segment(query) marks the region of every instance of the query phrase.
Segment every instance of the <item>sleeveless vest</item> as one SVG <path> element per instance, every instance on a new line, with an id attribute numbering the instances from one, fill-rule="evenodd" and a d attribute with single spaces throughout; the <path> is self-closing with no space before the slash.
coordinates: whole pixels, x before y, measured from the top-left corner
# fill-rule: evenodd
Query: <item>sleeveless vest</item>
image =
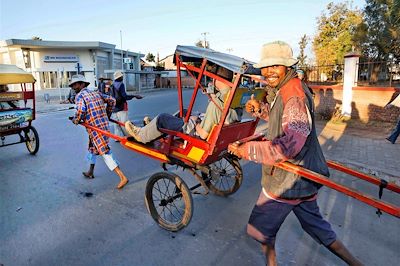
<path id="1" fill-rule="evenodd" d="M 317 137 L 314 118 L 314 106 L 312 96 L 306 85 L 302 83 L 299 79 L 293 78 L 280 89 L 270 110 L 269 117 L 267 139 L 271 141 L 276 138 L 284 135 L 282 127 L 282 116 L 285 105 L 291 97 L 299 97 L 305 99 L 306 104 L 310 113 L 312 121 L 312 128 L 301 151 L 297 154 L 295 158 L 287 160 L 290 162 L 326 176 L 329 176 L 329 171 L 319 143 Z M 321 185 L 307 179 L 298 175 L 270 165 L 263 165 L 262 172 L 262 186 L 268 193 L 279 198 L 290 199 L 305 198 L 316 194 Z"/>

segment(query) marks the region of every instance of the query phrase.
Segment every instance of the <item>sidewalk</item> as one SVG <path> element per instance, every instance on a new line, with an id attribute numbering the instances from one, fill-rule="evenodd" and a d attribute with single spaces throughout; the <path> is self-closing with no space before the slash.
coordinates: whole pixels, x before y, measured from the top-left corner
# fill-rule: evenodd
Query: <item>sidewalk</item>
<path id="1" fill-rule="evenodd" d="M 324 121 L 317 121 L 317 131 L 319 135 L 319 140 L 325 156 L 327 160 L 332 160 L 385 180 L 394 182 L 400 186 L 400 166 L 399 162 L 400 148 L 399 139 L 396 144 L 389 143 L 385 138 L 391 129 L 377 128 L 370 128 L 360 129 L 345 125 L 343 126 L 336 126 Z"/>
<path id="2" fill-rule="evenodd" d="M 61 101 L 65 100 L 65 97 L 67 97 L 69 93 L 70 88 L 62 88 L 58 89 L 51 89 L 41 90 L 35 91 L 35 96 L 36 112 L 39 113 L 45 113 L 57 111 L 60 111 L 68 109 L 75 106 L 72 104 L 60 104 Z M 44 97 L 45 93 L 49 95 L 49 102 L 46 102 Z"/>

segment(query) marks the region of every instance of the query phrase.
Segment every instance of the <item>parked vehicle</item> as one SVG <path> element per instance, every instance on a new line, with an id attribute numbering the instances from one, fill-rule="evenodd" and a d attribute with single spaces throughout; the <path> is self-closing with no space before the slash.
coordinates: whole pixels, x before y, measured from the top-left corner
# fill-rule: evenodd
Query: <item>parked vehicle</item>
<path id="1" fill-rule="evenodd" d="M 0 139 L 1 137 L 0 147 L 12 145 L 21 143 L 25 143 L 29 153 L 33 155 L 37 153 L 39 149 L 39 136 L 36 130 L 32 125 L 32 121 L 35 120 L 35 91 L 34 87 L 35 79 L 31 74 L 13 65 L 0 64 Z M 6 142 L 6 137 L 12 135 L 19 135 L 19 141 Z M 18 88 L 18 91 L 10 91 L 8 87 Z"/>

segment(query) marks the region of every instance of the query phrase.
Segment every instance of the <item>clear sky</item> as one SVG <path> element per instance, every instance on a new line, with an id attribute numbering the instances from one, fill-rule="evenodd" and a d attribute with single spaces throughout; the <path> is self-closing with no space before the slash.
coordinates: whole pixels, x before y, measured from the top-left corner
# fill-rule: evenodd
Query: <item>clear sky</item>
<path id="1" fill-rule="evenodd" d="M 211 48 L 223 52 L 228 52 L 257 62 L 262 44 L 279 39 L 287 42 L 292 46 L 296 57 L 299 51 L 298 42 L 304 34 L 311 36 L 315 35 L 317 19 L 325 9 L 329 2 L 344 2 L 340 0 L 241 0 L 203 0 L 197 1 L 163 0 L 126 1 L 86 0 L 71 0 L 67 1 L 57 0 L 0 0 L 0 40 L 15 38 L 20 39 L 29 39 L 34 36 L 40 36 L 43 40 L 64 41 L 99 41 L 116 44 L 117 48 L 121 47 L 120 31 L 122 31 L 122 48 L 146 54 L 151 51 L 155 56 L 159 52 L 160 59 L 173 53 L 176 45 L 193 45 L 199 40 L 204 40 L 202 33 L 207 32 L 206 37 L 210 44 Z M 365 0 L 353 0 L 353 7 L 363 8 Z"/>

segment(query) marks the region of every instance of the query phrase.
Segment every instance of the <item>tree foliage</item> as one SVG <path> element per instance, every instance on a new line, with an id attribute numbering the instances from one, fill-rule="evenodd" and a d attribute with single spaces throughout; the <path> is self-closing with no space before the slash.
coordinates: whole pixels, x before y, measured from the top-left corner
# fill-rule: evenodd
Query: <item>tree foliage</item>
<path id="1" fill-rule="evenodd" d="M 146 61 L 151 62 L 155 62 L 155 56 L 151 53 L 149 52 L 146 56 Z"/>
<path id="2" fill-rule="evenodd" d="M 400 59 L 400 0 L 366 0 L 366 5 L 363 10 L 363 23 L 358 26 L 356 34 L 354 38 L 364 55 L 373 60 L 387 60 L 390 53 L 394 55 L 394 57 Z"/>
<path id="3" fill-rule="evenodd" d="M 297 58 L 299 61 L 298 65 L 300 66 L 298 67 L 302 67 L 306 66 L 306 62 L 307 56 L 305 54 L 305 49 L 308 43 L 309 38 L 308 37 L 305 33 L 301 38 L 300 43 L 299 41 L 299 46 L 300 50 L 299 54 Z"/>
<path id="4" fill-rule="evenodd" d="M 327 5 L 327 15 L 324 11 L 318 19 L 317 33 L 313 40 L 313 48 L 316 58 L 317 65 L 329 65 L 341 63 L 343 62 L 344 55 L 352 50 L 352 48 L 356 43 L 352 40 L 357 28 L 362 22 L 362 18 L 361 11 L 357 10 L 352 10 L 348 2 L 334 4 L 332 2 Z"/>

